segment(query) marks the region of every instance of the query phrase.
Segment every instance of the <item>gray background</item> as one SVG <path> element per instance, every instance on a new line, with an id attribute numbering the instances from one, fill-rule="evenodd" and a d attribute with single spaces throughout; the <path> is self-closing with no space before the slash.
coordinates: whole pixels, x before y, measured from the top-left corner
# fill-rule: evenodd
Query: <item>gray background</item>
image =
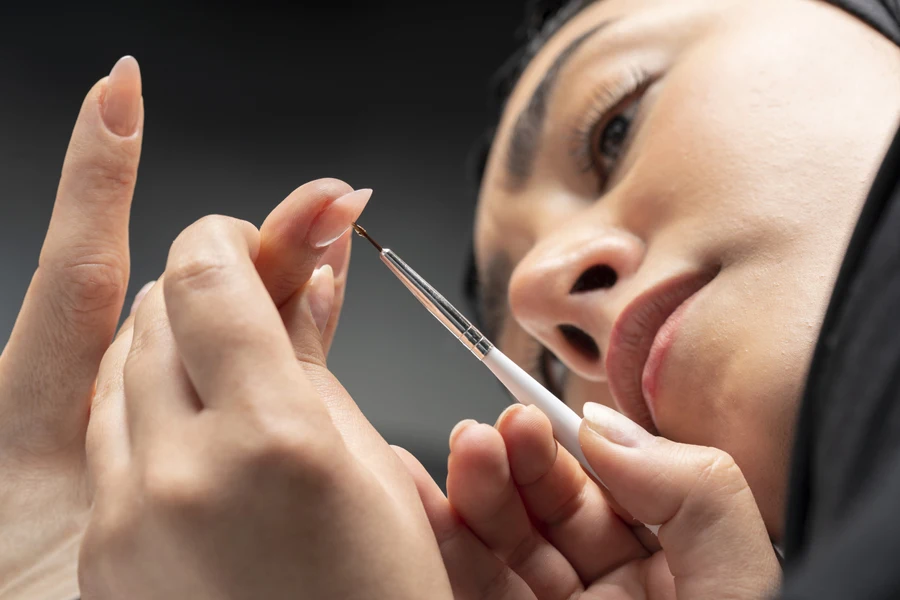
<path id="1" fill-rule="evenodd" d="M 449 3 L 270 3 L 203 5 L 188 2 L 171 11 L 159 4 L 26 6 L 0 8 L 0 334 L 6 341 L 37 259 L 71 128 L 85 92 L 124 54 L 135 54 L 142 66 L 146 115 L 145 141 L 132 218 L 132 277 L 128 297 L 162 270 L 170 242 L 186 226 L 207 213 L 227 214 L 261 224 L 267 213 L 295 187 L 311 179 L 331 175 L 376 192 L 361 222 L 384 244 L 394 248 L 453 302 L 463 305 L 461 289 L 475 196 L 464 165 L 472 143 L 491 119 L 487 95 L 489 76 L 515 48 L 513 35 L 523 11 L 520 1 Z M 429 316 L 359 240 L 355 245 L 346 306 L 329 364 L 385 438 L 412 449 L 443 484 L 449 430 L 463 417 L 492 422 L 508 401 L 488 372 Z"/>

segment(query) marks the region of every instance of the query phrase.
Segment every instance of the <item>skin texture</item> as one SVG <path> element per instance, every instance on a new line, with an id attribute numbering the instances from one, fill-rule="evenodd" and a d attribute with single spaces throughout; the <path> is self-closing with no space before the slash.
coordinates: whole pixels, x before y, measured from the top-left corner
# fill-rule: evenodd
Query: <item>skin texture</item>
<path id="1" fill-rule="evenodd" d="M 172 246 L 165 274 L 149 293 L 103 360 L 87 436 L 87 457 L 96 496 L 78 567 L 83 598 L 295 598 L 298 592 L 317 598 L 450 598 L 450 589 L 438 549 L 412 482 L 399 459 L 363 418 L 351 399 L 325 367 L 323 336 L 328 319 L 317 319 L 313 305 L 331 304 L 334 283 L 327 268 L 307 284 L 322 249 L 315 248 L 316 220 L 343 221 L 347 227 L 359 214 L 337 200 L 324 204 L 315 197 L 323 182 L 312 182 L 292 195 L 293 223 L 304 232 L 296 264 L 274 254 L 266 272 L 306 284 L 289 295 L 271 293 L 280 287 L 257 271 L 262 233 L 250 224 L 225 217 L 205 218 L 183 232 Z"/>
<path id="2" fill-rule="evenodd" d="M 842 255 L 862 202 L 898 117 L 900 58 L 894 45 L 846 14 L 823 3 L 807 1 L 602 0 L 582 12 L 553 37 L 530 64 L 509 99 L 486 168 L 475 227 L 476 257 L 482 280 L 491 278 L 504 263 L 511 271 L 505 307 L 506 319 L 494 319 L 500 348 L 533 372 L 538 343 L 549 349 L 569 371 L 561 393 L 576 410 L 589 400 L 621 408 L 648 430 L 678 442 L 720 448 L 732 456 L 750 484 L 773 540 L 780 538 L 793 423 L 807 367 Z M 628 409 L 609 387 L 606 362 L 613 325 L 628 304 L 650 288 L 673 277 L 698 271 L 716 274 L 687 307 L 661 369 L 651 411 Z M 598 177 L 596 168 L 584 171 L 571 130 L 588 115 L 610 113 L 590 100 L 636 67 L 650 73 L 620 157 L 607 178 Z M 546 104 L 546 117 L 528 180 L 517 185 L 507 172 L 507 152 L 516 120 L 557 55 L 575 39 L 608 19 L 616 21 L 584 41 L 561 69 Z M 586 268 L 607 265 L 618 275 L 614 285 L 576 294 L 569 291 Z M 557 328 L 571 324 L 594 339 L 601 359 L 587 361 Z M 588 130 L 602 132 L 609 116 Z"/>
<path id="3" fill-rule="evenodd" d="M 76 507 L 53 507 L 71 526 L 59 532 L 54 520 L 33 516 L 27 542 L 3 564 L 17 585 L 4 590 L 4 597 L 71 596 L 74 558 L 64 553 L 80 546 L 78 573 L 84 599 L 181 597 L 218 598 L 294 597 L 299 588 L 318 598 L 610 598 L 614 597 L 691 598 L 758 597 L 777 582 L 777 569 L 761 517 L 739 469 L 721 451 L 672 443 L 597 405 L 581 437 L 585 452 L 617 501 L 608 500 L 569 455 L 557 450 L 545 417 L 531 412 L 538 422 L 503 419 L 498 428 L 459 429 L 453 439 L 449 501 L 410 454 L 387 446 L 327 368 L 325 358 L 340 310 L 349 253 L 347 233 L 327 248 L 318 245 L 324 221 L 330 238 L 360 215 L 362 201 L 345 201 L 350 187 L 337 180 L 318 180 L 300 187 L 279 205 L 260 228 L 224 217 L 205 218 L 184 232 L 173 245 L 164 276 L 144 294 L 100 364 L 83 365 L 85 380 L 97 379 L 86 433 L 76 421 L 77 445 L 66 446 L 53 434 L 41 437 L 54 416 L 22 397 L 19 438 L 9 432 L 3 440 L 52 441 L 67 449 L 73 470 L 33 479 L 35 463 L 20 474 L 47 489 L 77 481 L 85 491 Z M 629 514 L 658 525 L 662 547 L 633 525 Z M 28 485 L 6 487 L 6 502 L 39 498 Z M 51 377 L 67 364 L 52 361 L 22 375 Z M 79 168 L 74 181 L 94 175 L 93 169 Z M 101 155 L 107 162 L 124 149 Z"/>
<path id="4" fill-rule="evenodd" d="M 85 97 L 66 156 L 53 213 L 37 269 L 12 334 L 0 358 L 0 473 L 4 484 L 0 490 L 0 599 L 58 598 L 65 600 L 78 596 L 77 557 L 94 498 L 95 486 L 90 477 L 85 449 L 88 419 L 100 362 L 111 343 L 124 301 L 129 269 L 128 226 L 131 200 L 137 173 L 143 129 L 140 69 L 132 57 L 119 60 L 109 77 L 99 81 Z M 324 357 L 334 336 L 345 292 L 351 237 L 349 231 L 326 248 L 310 249 L 303 244 L 308 230 L 324 207 L 353 190 L 346 183 L 328 178 L 303 185 L 275 208 L 260 229 L 256 267 L 274 302 L 283 303 L 305 285 L 314 267 L 322 267 L 333 287 L 321 299 L 332 308 L 324 316 L 324 328 L 316 328 L 317 356 Z M 357 446 L 375 438 L 382 446 L 380 456 L 402 469 L 395 456 L 353 407 L 341 421 L 357 430 Z M 330 398 L 342 398 L 332 377 L 317 377 Z M 331 218 L 348 222 L 356 215 L 342 210 L 329 212 Z M 409 483 L 409 497 L 416 496 Z"/>
<path id="5" fill-rule="evenodd" d="M 323 364 L 338 312 L 346 270 L 335 269 L 334 308 L 323 333 L 312 307 L 329 295 L 305 281 L 326 256 L 344 265 L 350 246 L 340 240 L 323 254 L 300 243 L 323 204 L 350 190 L 333 181 L 298 189 L 257 232 L 246 224 L 207 220 L 180 237 L 162 285 L 155 286 L 103 362 L 88 439 L 89 480 L 83 450 L 87 400 L 121 307 L 127 261 L 127 214 L 137 161 L 134 145 L 108 136 L 95 120 L 103 89 L 89 96 L 75 133 L 94 126 L 66 160 L 88 160 L 63 181 L 41 267 L 1 366 L 5 417 L 3 474 L 24 484 L 4 489 L 2 509 L 27 542 L 2 557 L 6 597 L 39 597 L 68 580 L 93 490 L 97 493 L 81 564 L 86 597 L 176 597 L 288 595 L 301 584 L 325 597 L 347 597 L 348 590 L 401 597 L 447 597 L 447 575 L 456 598 L 758 598 L 778 581 L 768 536 L 778 537 L 790 427 L 805 366 L 846 239 L 860 201 L 897 115 L 897 50 L 842 13 L 809 1 L 681 2 L 604 0 L 571 22 L 542 50 L 513 93 L 488 166 L 476 230 L 478 260 L 483 273 L 499 254 L 515 267 L 509 291 L 511 314 L 498 339 L 515 360 L 526 363 L 529 332 L 550 347 L 573 372 L 565 389 L 575 407 L 596 399 L 611 405 L 601 361 L 581 361 L 556 335 L 556 324 L 573 324 L 592 336 L 605 356 L 612 320 L 642 290 L 670 276 L 712 266 L 718 274 L 690 306 L 662 374 L 654 420 L 635 424 L 595 407 L 580 435 L 587 457 L 609 490 L 596 486 L 553 441 L 545 418 L 517 407 L 505 414 L 495 428 L 469 423 L 453 435 L 448 500 L 406 452 L 391 453 Z M 628 151 L 601 195 L 597 178 L 577 170 L 570 153 L 572 117 L 626 46 L 661 71 L 645 97 Z M 503 148 L 516 116 L 561 47 L 609 16 L 621 18 L 605 37 L 587 40 L 558 77 L 530 181 L 513 188 L 503 175 Z M 578 297 L 583 310 L 571 310 L 570 283 L 594 263 L 614 267 L 616 286 Z M 84 491 L 74 508 L 54 506 L 64 525 L 20 508 L 50 506 L 63 489 Z M 119 268 L 72 282 L 68 265 L 97 265 L 99 255 Z M 262 561 L 247 540 L 260 530 L 277 541 L 272 561 Z M 631 517 L 661 525 L 658 544 L 633 525 Z M 210 320 L 209 301 L 226 313 L 257 315 L 255 319 Z M 175 547 L 202 569 L 160 562 Z M 240 394 L 241 386 L 262 377 L 268 394 Z M 92 208 L 91 228 L 60 236 Z M 327 541 L 315 563 L 308 555 L 310 538 Z M 66 382 L 38 394 L 28 381 Z M 107 236 L 90 235 L 102 216 L 109 216 Z M 133 88 L 117 115 L 139 105 Z M 167 420 L 184 435 L 159 434 Z M 394 557 L 380 556 L 388 541 L 399 549 Z M 58 356 L 87 357 L 75 367 Z M 85 312 L 98 319 L 79 331 Z M 159 368 L 129 368 L 141 359 Z M 51 347 L 60 355 L 33 360 Z M 223 357 L 225 341 L 239 350 Z M 360 518 L 362 505 L 377 518 Z M 287 519 L 288 506 L 304 507 Z"/>
<path id="6" fill-rule="evenodd" d="M 128 221 L 143 132 L 143 114 L 140 73 L 135 59 L 125 57 L 86 96 L 76 123 L 65 160 L 49 228 L 35 273 L 9 341 L 0 358 L 0 458 L 0 577 L 0 598 L 71 598 L 77 595 L 75 572 L 78 549 L 90 506 L 90 490 L 86 474 L 84 444 L 91 396 L 100 360 L 112 339 L 124 300 L 129 271 Z"/>

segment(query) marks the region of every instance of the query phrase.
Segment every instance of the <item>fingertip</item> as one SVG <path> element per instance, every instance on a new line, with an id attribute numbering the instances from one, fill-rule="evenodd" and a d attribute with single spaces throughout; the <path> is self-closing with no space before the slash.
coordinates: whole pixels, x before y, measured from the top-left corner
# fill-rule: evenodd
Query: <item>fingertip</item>
<path id="1" fill-rule="evenodd" d="M 528 407 L 527 409 L 515 412 L 502 422 L 499 430 L 505 443 L 512 475 L 518 485 L 529 485 L 539 480 L 552 469 L 557 457 L 558 446 L 553 435 L 552 426 L 548 418 L 537 407 Z"/>
<path id="2" fill-rule="evenodd" d="M 337 179 L 326 178 L 309 182 L 293 190 L 281 203 L 272 210 L 260 228 L 262 244 L 256 266 L 276 305 L 280 307 L 308 280 L 314 268 L 326 263 L 331 264 L 337 282 L 341 282 L 346 270 L 345 264 L 349 254 L 349 243 L 340 238 L 328 248 L 314 249 L 309 243 L 308 239 L 314 223 L 339 198 L 353 191 L 349 185 Z"/>
<path id="3" fill-rule="evenodd" d="M 130 316 L 134 315 L 143 300 L 147 294 L 156 282 L 156 280 L 145 283 L 136 294 L 133 301 L 129 314 Z"/>
<path id="4" fill-rule="evenodd" d="M 470 419 L 466 419 L 461 421 L 454 426 L 449 436 L 449 447 L 452 452 L 456 440 L 462 431 L 469 426 L 477 424 L 477 421 Z"/>
<path id="5" fill-rule="evenodd" d="M 451 452 L 448 463 L 448 492 L 454 487 L 457 497 L 480 496 L 498 486 L 503 487 L 510 479 L 509 466 L 503 440 L 498 431 L 489 425 L 475 422 L 462 426 L 453 438 L 451 446 Z"/>

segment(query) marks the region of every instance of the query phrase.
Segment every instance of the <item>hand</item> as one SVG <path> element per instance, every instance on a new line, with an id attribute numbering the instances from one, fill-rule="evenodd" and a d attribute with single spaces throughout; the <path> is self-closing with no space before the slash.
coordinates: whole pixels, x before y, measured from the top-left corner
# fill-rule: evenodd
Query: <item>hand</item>
<path id="1" fill-rule="evenodd" d="M 780 569 L 756 503 L 738 467 L 728 455 L 716 449 L 679 444 L 652 435 L 616 411 L 597 404 L 588 404 L 579 436 L 588 461 L 609 489 L 604 491 L 587 476 L 575 459 L 554 441 L 549 421 L 537 408 L 515 405 L 502 414 L 495 428 L 465 420 L 452 431 L 447 501 L 414 458 L 400 450 L 416 482 L 440 545 L 457 600 L 496 599 L 568 600 L 573 598 L 622 600 L 630 598 L 694 600 L 698 599 L 761 598 L 778 588 Z M 658 542 L 631 514 L 643 523 L 660 525 Z"/>
<path id="2" fill-rule="evenodd" d="M 7 346 L 0 357 L 0 502 L 0 599 L 77 597 L 76 558 L 90 503 L 86 482 L 84 444 L 91 396 L 100 360 L 112 340 L 123 303 L 129 276 L 128 220 L 140 154 L 143 126 L 140 71 L 134 58 L 126 57 L 117 62 L 109 77 L 98 82 L 87 95 L 75 125 L 64 164 L 50 224 L 35 273 Z"/>
<path id="3" fill-rule="evenodd" d="M 80 570 L 83 598 L 294 598 L 447 598 L 451 594 L 439 553 L 413 483 L 399 459 L 371 427 L 326 367 L 323 340 L 332 330 L 331 300 L 334 292 L 330 269 L 321 269 L 306 283 L 324 248 L 317 246 L 345 230 L 362 209 L 359 192 L 337 200 L 322 197 L 320 183 L 302 187 L 280 206 L 259 232 L 249 224 L 222 217 L 202 220 L 183 233 L 173 245 L 164 277 L 152 288 L 103 360 L 87 438 L 88 461 L 97 499 L 82 549 Z"/>

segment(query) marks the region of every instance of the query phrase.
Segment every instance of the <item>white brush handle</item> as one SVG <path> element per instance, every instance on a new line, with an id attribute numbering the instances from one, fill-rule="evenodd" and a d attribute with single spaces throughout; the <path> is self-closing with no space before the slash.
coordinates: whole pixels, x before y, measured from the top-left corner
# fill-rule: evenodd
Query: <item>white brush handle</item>
<path id="1" fill-rule="evenodd" d="M 602 481 L 587 461 L 580 444 L 578 434 L 582 419 L 572 409 L 543 386 L 524 370 L 494 346 L 486 354 L 482 361 L 519 402 L 526 405 L 535 405 L 546 415 L 551 422 L 555 438 L 564 448 L 578 460 L 587 473 L 603 486 Z M 654 534 L 658 533 L 659 525 L 646 525 Z"/>

